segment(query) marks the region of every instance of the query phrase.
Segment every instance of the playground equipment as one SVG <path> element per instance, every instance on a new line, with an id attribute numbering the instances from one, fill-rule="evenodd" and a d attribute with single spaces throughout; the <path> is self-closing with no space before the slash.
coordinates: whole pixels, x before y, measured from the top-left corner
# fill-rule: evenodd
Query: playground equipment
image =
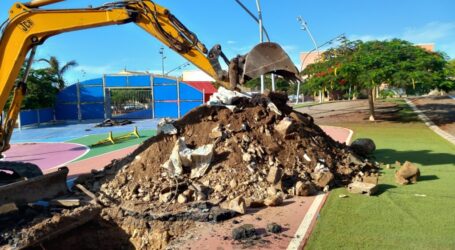
<path id="1" fill-rule="evenodd" d="M 94 147 L 109 143 L 114 144 L 117 142 L 124 140 L 130 139 L 133 136 L 137 138 L 140 138 L 140 135 L 138 131 L 137 126 L 135 126 L 132 132 L 120 136 L 114 137 L 112 131 L 109 131 L 108 136 L 107 138 L 99 141 L 95 143 L 90 145 L 90 147 Z"/>

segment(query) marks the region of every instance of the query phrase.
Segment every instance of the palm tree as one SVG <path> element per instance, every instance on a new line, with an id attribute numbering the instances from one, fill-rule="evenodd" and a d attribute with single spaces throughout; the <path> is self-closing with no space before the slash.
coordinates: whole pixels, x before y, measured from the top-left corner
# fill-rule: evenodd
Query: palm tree
<path id="1" fill-rule="evenodd" d="M 70 68 L 75 67 L 79 64 L 75 60 L 71 60 L 61 67 L 60 68 L 60 63 L 58 59 L 54 56 L 52 56 L 48 59 L 44 59 L 44 58 L 38 60 L 38 61 L 42 61 L 47 63 L 49 64 L 49 68 L 48 69 L 49 73 L 55 76 L 56 77 L 55 84 L 56 82 L 56 87 L 60 90 L 64 89 L 66 84 L 64 79 L 63 76 Z"/>

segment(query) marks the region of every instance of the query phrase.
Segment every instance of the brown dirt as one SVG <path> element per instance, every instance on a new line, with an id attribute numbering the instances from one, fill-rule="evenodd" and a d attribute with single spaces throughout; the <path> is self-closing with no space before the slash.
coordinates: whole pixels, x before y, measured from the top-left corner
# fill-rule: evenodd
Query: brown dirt
<path id="1" fill-rule="evenodd" d="M 145 249 L 158 249 L 165 248 L 169 241 L 184 235 L 186 231 L 194 226 L 194 221 L 215 222 L 229 218 L 236 214 L 230 209 L 233 202 L 237 200 L 238 206 L 262 206 L 272 199 L 279 204 L 281 200 L 293 195 L 308 195 L 327 186 L 333 187 L 346 185 L 355 179 L 370 175 L 378 176 L 376 166 L 355 156 L 347 146 L 334 141 L 315 125 L 311 116 L 293 111 L 286 103 L 286 96 L 274 93 L 263 96 L 257 96 L 250 99 L 240 98 L 234 102 L 238 109 L 233 112 L 222 106 L 202 106 L 191 111 L 181 119 L 173 123 L 178 131 L 177 135 L 158 135 L 146 141 L 128 157 L 111 163 L 102 171 L 77 180 L 96 194 L 102 206 L 94 206 L 102 211 L 89 223 L 47 245 L 46 249 L 54 249 L 59 241 L 69 242 L 77 248 L 83 248 L 82 236 L 91 238 L 95 242 L 112 237 L 116 239 L 112 241 L 121 246 Z M 182 176 L 173 177 L 161 166 L 168 160 L 175 143 L 179 137 L 184 137 L 188 147 L 193 148 L 208 144 L 214 144 L 214 157 L 207 173 L 202 177 L 195 179 L 189 179 L 190 168 L 185 167 Z M 56 229 L 55 220 L 62 221 L 58 214 L 33 226 L 24 228 L 22 232 L 12 237 L 14 242 L 26 243 L 36 235 L 42 235 Z M 68 217 L 93 210 L 91 205 L 68 212 Z M 283 114 L 279 115 L 267 108 L 268 101 L 273 102 Z M 223 136 L 215 139 L 209 136 L 210 132 L 217 127 Z M 282 173 L 275 176 L 275 182 L 271 183 L 270 174 L 274 169 Z M 178 203 L 175 198 L 184 194 L 188 202 Z M 278 129 L 285 123 L 289 124 L 284 132 Z M 92 243 L 99 248 L 104 248 L 104 243 Z M 91 233 L 103 228 L 104 234 Z M 296 191 L 297 186 L 304 187 L 302 191 Z M 159 197 L 168 196 L 167 202 Z"/>
<path id="2" fill-rule="evenodd" d="M 451 134 L 455 136 L 455 100 L 447 96 L 438 96 L 434 97 L 424 97 L 420 98 L 412 99 L 412 101 L 417 107 L 420 110 L 427 116 L 438 126 L 442 129 Z"/>
<path id="3" fill-rule="evenodd" d="M 332 124 L 336 124 L 341 122 L 370 123 L 369 118 L 368 100 L 356 100 L 352 101 L 342 101 L 320 104 L 296 109 L 302 113 L 306 113 L 312 116 L 317 124 L 325 125 Z M 397 104 L 390 102 L 378 100 L 375 104 L 375 116 L 376 122 L 387 121 L 397 121 L 401 117 L 397 114 L 400 108 Z"/>

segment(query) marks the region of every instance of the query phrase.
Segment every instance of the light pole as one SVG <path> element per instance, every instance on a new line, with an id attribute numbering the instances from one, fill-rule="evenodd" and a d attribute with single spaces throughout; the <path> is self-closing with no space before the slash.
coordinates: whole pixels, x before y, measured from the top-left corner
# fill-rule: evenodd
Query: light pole
<path id="1" fill-rule="evenodd" d="M 345 34 L 343 33 L 329 40 L 318 46 L 317 47 L 318 49 L 323 47 L 329 44 L 332 44 L 335 40 L 339 40 L 340 39 L 345 38 Z M 303 66 L 306 60 L 311 53 L 317 49 L 315 48 L 307 52 L 307 53 L 302 61 L 302 66 Z M 299 84 L 297 90 L 297 96 L 299 93 L 300 82 L 297 84 Z M 296 102 L 297 104 L 298 102 L 298 97 Z M 303 70 L 303 69 L 304 68 L 300 69 Z"/>
<path id="2" fill-rule="evenodd" d="M 256 5 L 258 13 L 258 17 L 257 17 L 239 0 L 235 0 L 258 24 L 259 26 L 259 37 L 260 43 L 262 43 L 264 39 L 263 38 L 264 33 L 266 37 L 268 42 L 270 42 L 270 38 L 266 29 L 264 28 L 262 16 L 262 12 L 259 0 L 256 0 Z M 264 75 L 261 75 L 260 80 L 261 78 L 261 93 L 265 92 L 264 91 Z M 272 91 L 275 91 L 275 78 L 274 74 L 271 74 L 272 84 Z"/>
<path id="3" fill-rule="evenodd" d="M 299 22 L 301 30 L 303 30 L 307 32 L 314 45 L 316 52 L 317 50 L 318 58 L 320 54 L 319 48 L 312 34 L 309 29 L 306 21 L 300 16 L 298 16 L 297 19 L 298 23 Z M 296 104 L 298 104 L 300 92 L 299 94 L 300 88 L 300 80 L 297 87 L 297 93 Z M 319 93 L 320 97 L 320 102 L 322 102 L 322 94 L 320 89 Z"/>
<path id="4" fill-rule="evenodd" d="M 161 47 L 159 53 L 161 55 L 162 69 L 162 73 L 163 77 L 165 75 L 164 70 L 164 61 L 166 58 L 166 56 L 164 54 L 164 49 L 165 48 Z"/>

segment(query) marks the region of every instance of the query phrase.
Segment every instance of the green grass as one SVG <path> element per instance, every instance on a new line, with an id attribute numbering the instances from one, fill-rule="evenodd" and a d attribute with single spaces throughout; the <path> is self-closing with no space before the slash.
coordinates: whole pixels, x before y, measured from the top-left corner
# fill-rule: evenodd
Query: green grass
<path id="1" fill-rule="evenodd" d="M 292 105 L 293 108 L 296 109 L 306 107 L 314 106 L 327 103 L 329 102 L 322 103 L 314 102 L 303 102 L 305 103 L 301 103 Z"/>
<path id="2" fill-rule="evenodd" d="M 403 119 L 395 122 L 367 123 L 355 123 L 333 124 L 352 128 L 355 133 L 355 138 L 364 137 L 372 138 L 378 146 L 375 155 L 377 161 L 392 164 L 397 160 L 401 162 L 408 160 L 417 164 L 421 171 L 421 178 L 417 184 L 404 186 L 397 185 L 394 181 L 394 170 L 384 169 L 380 181 L 380 192 L 377 196 L 369 197 L 361 195 L 349 194 L 343 187 L 331 191 L 326 204 L 323 208 L 314 231 L 307 245 L 307 249 L 455 249 L 455 146 L 446 141 L 433 132 L 420 122 L 406 122 L 415 120 L 415 115 L 407 107 L 400 112 Z M 339 194 L 348 194 L 349 198 L 339 198 Z M 403 101 L 396 101 L 402 106 Z M 415 195 L 425 195 L 425 197 Z"/>
<path id="3" fill-rule="evenodd" d="M 120 141 L 115 144 L 111 144 L 107 143 L 102 145 L 91 147 L 89 152 L 85 155 L 77 160 L 78 161 L 96 156 L 102 154 L 117 150 L 124 148 L 142 143 L 145 140 L 156 134 L 156 130 L 139 130 L 140 138 L 131 137 L 131 139 L 125 140 Z M 107 132 L 106 134 L 92 135 L 84 137 L 69 141 L 70 142 L 77 143 L 89 146 L 98 142 L 99 141 L 107 138 Z M 114 137 L 125 134 L 127 133 L 114 133 L 113 135 Z"/>

